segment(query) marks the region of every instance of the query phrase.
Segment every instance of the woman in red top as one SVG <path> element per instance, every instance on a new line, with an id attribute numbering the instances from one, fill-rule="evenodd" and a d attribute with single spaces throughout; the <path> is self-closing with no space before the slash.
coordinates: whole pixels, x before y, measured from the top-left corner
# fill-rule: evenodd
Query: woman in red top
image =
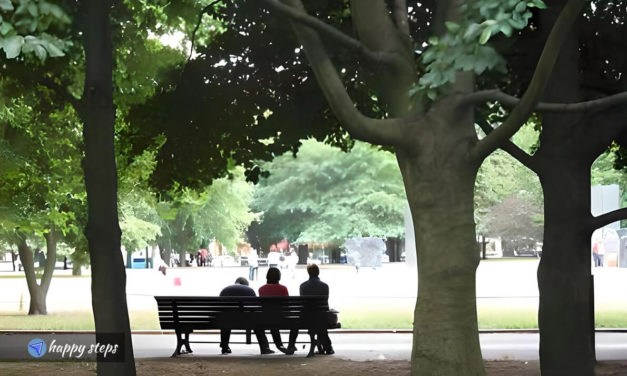
<path id="1" fill-rule="evenodd" d="M 268 271 L 266 277 L 267 283 L 259 288 L 259 296 L 289 296 L 288 289 L 283 285 L 279 284 L 281 276 L 280 270 L 274 267 L 270 267 Z M 284 353 L 288 353 L 287 349 L 283 345 L 280 335 L 279 329 L 271 329 L 271 333 L 275 344 L 278 350 Z"/>

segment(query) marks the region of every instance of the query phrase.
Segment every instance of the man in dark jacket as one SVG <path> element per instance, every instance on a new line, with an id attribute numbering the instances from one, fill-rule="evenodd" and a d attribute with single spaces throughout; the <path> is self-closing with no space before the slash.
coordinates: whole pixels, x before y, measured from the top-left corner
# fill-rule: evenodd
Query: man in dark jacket
<path id="1" fill-rule="evenodd" d="M 255 291 L 247 285 L 249 285 L 248 280 L 242 277 L 238 277 L 233 285 L 227 286 L 221 291 L 220 296 L 230 297 L 249 296 L 256 296 Z M 266 338 L 263 330 L 254 330 L 258 342 L 260 347 L 260 351 L 262 355 L 275 353 L 269 349 L 269 344 Z M 231 331 L 230 329 L 223 329 L 221 332 L 221 341 L 220 346 L 222 350 L 222 354 L 228 354 L 232 352 L 228 345 Z"/>
<path id="2" fill-rule="evenodd" d="M 329 289 L 328 285 L 320 280 L 319 275 L 319 267 L 315 264 L 309 264 L 307 267 L 307 271 L 310 277 L 308 281 L 304 282 L 300 285 L 300 296 L 324 296 L 328 298 L 329 294 Z M 317 339 L 322 348 L 321 353 L 328 355 L 334 354 L 330 338 L 329 338 L 327 329 L 325 328 L 317 333 Z M 295 344 L 298 333 L 297 329 L 290 332 L 289 345 L 287 349 L 289 354 L 293 354 L 296 349 Z"/>

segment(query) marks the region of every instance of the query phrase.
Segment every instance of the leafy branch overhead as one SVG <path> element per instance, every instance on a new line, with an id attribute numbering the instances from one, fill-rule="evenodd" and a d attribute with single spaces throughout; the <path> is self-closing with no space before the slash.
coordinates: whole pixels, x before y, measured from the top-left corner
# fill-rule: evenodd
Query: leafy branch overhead
<path id="1" fill-rule="evenodd" d="M 466 71 L 473 72 L 479 75 L 488 70 L 494 70 L 505 74 L 506 67 L 504 58 L 492 47 L 486 44 L 494 36 L 500 33 L 510 37 L 515 30 L 521 30 L 526 27 L 532 15 L 531 8 L 547 8 L 542 0 L 521 1 L 517 0 L 500 1 L 496 0 L 489 0 L 460 5 L 459 10 L 459 22 L 449 21 L 445 23 L 446 31 L 443 35 L 429 38 L 425 51 L 420 55 L 426 71 L 417 84 L 410 92 L 412 96 L 420 92 L 424 93 L 428 98 L 433 100 L 437 97 L 439 88 L 445 85 L 455 83 L 455 75 L 457 71 Z"/>
<path id="2" fill-rule="evenodd" d="M 36 56 L 40 61 L 44 61 L 47 57 L 63 57 L 71 42 L 64 37 L 60 37 L 71 22 L 70 18 L 61 6 L 42 0 L 38 1 L 32 0 L 0 0 L 0 48 L 4 53 L 7 59 L 14 59 L 20 56 Z"/>

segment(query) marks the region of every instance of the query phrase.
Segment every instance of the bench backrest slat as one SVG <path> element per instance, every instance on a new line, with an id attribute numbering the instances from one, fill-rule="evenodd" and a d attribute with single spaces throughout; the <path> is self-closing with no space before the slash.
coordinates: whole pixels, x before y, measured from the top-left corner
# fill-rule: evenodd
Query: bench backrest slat
<path id="1" fill-rule="evenodd" d="M 210 329 L 227 328 L 236 329 L 273 328 L 288 329 L 297 328 L 302 329 L 326 327 L 326 313 L 328 309 L 328 298 L 323 296 L 255 297 L 218 297 L 156 296 L 159 312 L 160 325 L 162 329 Z"/>

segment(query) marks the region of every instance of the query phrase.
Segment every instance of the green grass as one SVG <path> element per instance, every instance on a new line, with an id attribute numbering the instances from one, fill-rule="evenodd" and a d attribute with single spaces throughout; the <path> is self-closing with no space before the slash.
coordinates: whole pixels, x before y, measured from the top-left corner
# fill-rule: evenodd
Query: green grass
<path id="1" fill-rule="evenodd" d="M 91 311 L 76 311 L 74 312 L 65 312 L 53 313 L 46 315 L 31 316 L 22 314 L 18 315 L 4 313 L 0 313 L 0 330 L 94 330 L 94 323 Z M 133 311 L 130 313 L 131 327 L 132 330 L 152 329 L 160 329 L 159 325 L 157 312 L 145 311 Z"/>
<path id="2" fill-rule="evenodd" d="M 0 313 L 0 330 L 94 330 L 93 318 L 90 311 L 55 313 L 43 316 L 16 315 L 7 313 Z M 388 312 L 382 309 L 365 311 L 360 309 L 344 309 L 339 315 L 342 328 L 347 329 L 411 329 L 413 319 L 411 311 L 396 310 Z M 481 307 L 479 311 L 479 329 L 518 329 L 537 328 L 537 312 L 533 310 L 497 308 L 493 307 Z M 598 311 L 596 315 L 596 328 L 627 328 L 627 309 L 610 311 Z M 157 312 L 147 311 L 132 311 L 130 317 L 132 330 L 160 330 Z"/>

